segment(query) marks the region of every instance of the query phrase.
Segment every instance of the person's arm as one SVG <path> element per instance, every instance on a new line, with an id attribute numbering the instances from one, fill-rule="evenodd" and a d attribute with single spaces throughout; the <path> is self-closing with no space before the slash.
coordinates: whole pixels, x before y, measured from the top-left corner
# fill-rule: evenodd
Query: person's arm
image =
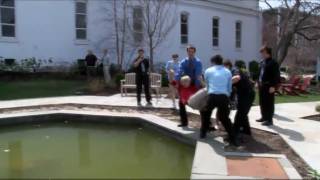
<path id="1" fill-rule="evenodd" d="M 182 60 L 184 61 L 181 61 L 180 65 L 179 63 L 179 67 L 178 76 L 176 77 L 176 81 L 180 81 L 180 79 L 184 74 L 184 62 L 186 61 Z"/>
<path id="2" fill-rule="evenodd" d="M 169 69 L 170 71 L 169 67 L 170 69 L 170 61 L 167 61 L 165 67 L 166 72 L 169 74 Z"/>
<path id="3" fill-rule="evenodd" d="M 149 59 L 145 59 L 145 64 L 146 72 L 150 72 L 150 60 Z"/>
<path id="4" fill-rule="evenodd" d="M 205 87 L 205 82 L 202 75 L 203 75 L 202 70 L 202 63 L 199 61 L 196 67 L 196 76 L 198 80 L 199 81 L 201 86 L 204 87 Z"/>
<path id="5" fill-rule="evenodd" d="M 272 72 L 271 74 L 272 76 L 270 80 L 270 86 L 269 93 L 273 93 L 275 92 L 278 85 L 280 81 L 280 70 L 279 65 L 275 60 L 274 63 L 273 63 L 271 68 Z"/>
<path id="6" fill-rule="evenodd" d="M 229 97 L 231 95 L 232 91 L 232 76 L 231 72 L 228 72 L 228 85 L 227 83 L 228 87 L 227 86 Z"/>
<path id="7" fill-rule="evenodd" d="M 232 77 L 232 84 L 236 84 L 237 83 L 241 80 L 241 76 L 240 75 L 236 75 Z"/>
<path id="8" fill-rule="evenodd" d="M 138 57 L 134 60 L 133 65 L 134 67 L 138 67 L 139 65 L 143 60 L 143 58 Z"/>

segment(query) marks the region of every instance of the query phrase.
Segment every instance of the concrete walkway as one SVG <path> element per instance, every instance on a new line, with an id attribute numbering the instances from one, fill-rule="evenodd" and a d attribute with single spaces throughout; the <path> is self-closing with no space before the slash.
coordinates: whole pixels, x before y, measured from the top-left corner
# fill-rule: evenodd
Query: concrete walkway
<path id="1" fill-rule="evenodd" d="M 280 104 L 276 105 L 276 112 L 274 126 L 270 127 L 265 127 L 254 121 L 260 117 L 259 107 L 253 107 L 250 113 L 250 119 L 252 127 L 263 130 L 276 133 L 282 136 L 283 139 L 313 168 L 320 171 L 320 151 L 319 153 L 320 145 L 320 122 L 310 120 L 300 119 L 303 117 L 318 114 L 315 110 L 315 106 L 320 103 L 320 102 L 312 102 L 308 103 L 298 103 Z M 8 101 L 0 101 L 0 109 L 23 107 L 47 105 L 70 104 L 79 104 L 119 106 L 123 106 L 136 107 L 136 99 L 133 95 L 128 97 L 121 97 L 120 95 L 108 96 L 110 97 L 100 96 L 78 96 L 62 97 L 46 98 L 32 99 Z M 170 108 L 172 104 L 171 100 L 163 98 L 159 99 L 153 99 L 153 108 Z M 189 112 L 198 114 L 198 112 L 188 108 Z M 236 112 L 232 112 L 231 114 L 232 118 Z"/>

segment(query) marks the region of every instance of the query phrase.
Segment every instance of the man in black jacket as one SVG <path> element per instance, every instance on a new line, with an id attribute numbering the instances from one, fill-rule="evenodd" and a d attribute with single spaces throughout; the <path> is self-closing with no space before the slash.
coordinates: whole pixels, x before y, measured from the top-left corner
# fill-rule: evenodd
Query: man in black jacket
<path id="1" fill-rule="evenodd" d="M 280 73 L 279 64 L 272 57 L 272 49 L 268 47 L 265 46 L 260 49 L 260 52 L 263 58 L 262 62 L 260 63 L 259 86 L 259 92 L 260 106 L 262 118 L 256 121 L 258 122 L 262 122 L 262 125 L 267 126 L 273 125 L 273 118 L 275 106 L 275 92 L 277 87 L 280 82 Z"/>
<path id="2" fill-rule="evenodd" d="M 148 105 L 152 105 L 151 100 L 150 90 L 149 69 L 149 61 L 148 59 L 144 57 L 144 51 L 143 49 L 139 49 L 138 52 L 138 57 L 134 60 L 133 65 L 135 69 L 136 75 L 136 80 L 137 98 L 137 102 L 138 106 L 141 106 L 141 99 L 142 85 L 144 86 L 144 90 L 146 98 L 147 104 Z"/>

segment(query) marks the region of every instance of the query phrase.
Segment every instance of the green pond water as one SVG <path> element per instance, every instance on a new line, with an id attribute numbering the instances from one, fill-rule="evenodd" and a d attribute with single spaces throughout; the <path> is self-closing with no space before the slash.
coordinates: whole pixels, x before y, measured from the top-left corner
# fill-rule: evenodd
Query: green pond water
<path id="1" fill-rule="evenodd" d="M 169 137 L 138 125 L 87 124 L 79 123 L 47 123 L 45 124 L 35 124 L 4 127 L 0 127 L 0 178 L 190 178 L 191 170 L 194 152 L 194 147 L 183 144 Z"/>

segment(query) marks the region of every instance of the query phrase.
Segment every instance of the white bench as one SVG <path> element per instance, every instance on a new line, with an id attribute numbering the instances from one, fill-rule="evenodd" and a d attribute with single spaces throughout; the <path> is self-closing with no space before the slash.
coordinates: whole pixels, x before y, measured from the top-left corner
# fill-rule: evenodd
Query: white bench
<path id="1" fill-rule="evenodd" d="M 136 89 L 136 74 L 134 73 L 128 73 L 126 74 L 125 75 L 125 79 L 121 80 L 121 87 L 120 92 L 121 90 L 121 95 L 122 97 L 124 93 L 126 97 L 127 95 L 127 89 Z M 160 74 L 154 73 L 150 73 L 150 86 L 151 90 L 155 90 L 156 94 L 156 97 L 159 98 L 161 97 L 160 93 L 161 85 L 162 75 Z"/>

